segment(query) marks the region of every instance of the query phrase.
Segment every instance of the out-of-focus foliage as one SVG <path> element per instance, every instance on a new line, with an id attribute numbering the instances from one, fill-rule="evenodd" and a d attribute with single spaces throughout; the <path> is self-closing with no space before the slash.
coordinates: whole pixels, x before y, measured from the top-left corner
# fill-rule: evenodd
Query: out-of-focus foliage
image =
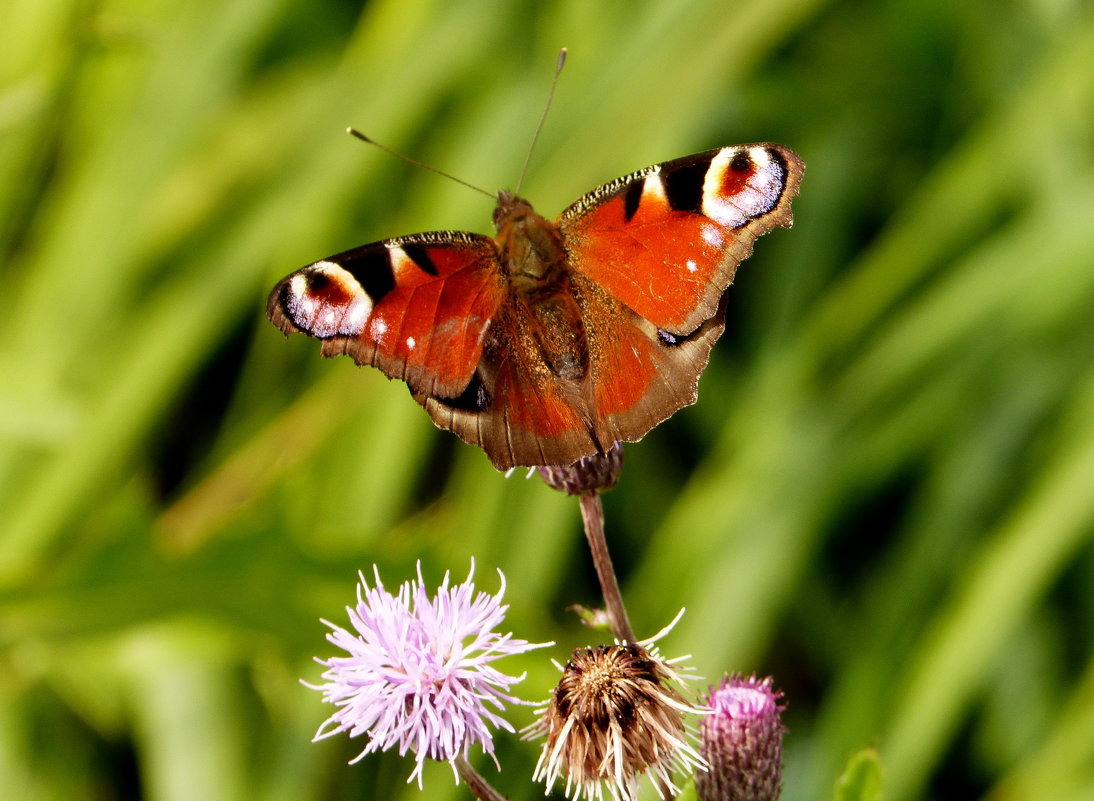
<path id="1" fill-rule="evenodd" d="M 378 0 L 359 8 L 348 2 L 6 0 L 0 30 L 0 796 L 23 799 L 468 799 L 443 764 L 426 771 L 426 795 L 404 782 L 411 766 L 394 754 L 345 765 L 363 744 L 344 738 L 307 742 L 328 711 L 298 679 L 318 679 L 312 655 L 330 655 L 318 617 L 342 621 L 357 571 L 377 562 L 395 584 L 420 560 L 431 583 L 476 561 L 485 590 L 500 567 L 509 579 L 510 623 L 518 637 L 557 641 L 555 658 L 598 638 L 564 607 L 598 602 L 574 502 L 521 475 L 499 476 L 482 455 L 433 427 L 402 386 L 344 360 L 322 361 L 315 341 L 282 338 L 262 315 L 268 287 L 299 265 L 364 242 L 432 228 L 489 231 L 490 201 L 344 136 L 346 125 L 490 189 L 516 182 L 560 45 L 571 55 L 522 192 L 550 215 L 596 184 L 647 164 L 734 142 L 775 140 L 796 148 L 808 165 L 793 229 L 765 236 L 731 290 L 729 327 L 701 384 L 701 401 L 628 449 L 622 483 L 605 497 L 608 531 L 635 627 L 645 637 L 687 606 L 685 620 L 661 643 L 665 654 L 687 653 L 711 683 L 727 670 L 771 673 L 788 698 L 786 801 L 828 798 L 850 755 L 873 744 L 882 757 L 887 799 L 1079 800 L 1094 792 L 1094 8 L 1079 0 L 653 2 Z M 503 772 L 479 765 L 511 799 L 543 797 L 529 778 L 538 749 L 509 737 L 498 745 Z M 524 697 L 544 698 L 558 674 L 538 652 L 506 667 L 529 672 Z"/>
<path id="2" fill-rule="evenodd" d="M 835 801 L 880 801 L 884 798 L 882 771 L 877 752 L 872 749 L 864 749 L 851 757 L 845 770 L 836 783 Z"/>

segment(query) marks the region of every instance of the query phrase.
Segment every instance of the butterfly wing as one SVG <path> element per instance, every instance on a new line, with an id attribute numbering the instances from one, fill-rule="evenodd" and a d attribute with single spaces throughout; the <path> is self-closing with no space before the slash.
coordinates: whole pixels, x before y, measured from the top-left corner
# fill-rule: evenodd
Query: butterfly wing
<path id="1" fill-rule="evenodd" d="M 415 396 L 439 427 L 453 431 L 467 442 L 481 447 L 497 469 L 504 470 L 520 465 L 562 465 L 608 447 L 593 438 L 594 426 L 586 411 L 579 383 L 561 379 L 546 367 L 526 305 L 517 296 L 510 296 L 503 305 L 486 341 L 483 357 L 468 387 L 456 398 Z"/>
<path id="2" fill-rule="evenodd" d="M 586 330 L 590 333 L 591 348 L 590 369 L 586 390 L 586 401 L 593 414 L 596 440 L 609 445 L 616 441 L 636 441 L 676 411 L 696 401 L 698 380 L 708 362 L 711 349 L 724 330 L 726 295 L 722 295 L 712 315 L 685 335 L 673 335 L 641 317 L 604 290 L 583 292 Z"/>
<path id="3" fill-rule="evenodd" d="M 737 265 L 751 254 L 754 239 L 776 226 L 790 227 L 792 220 L 790 202 L 796 194 L 805 166 L 793 151 L 779 144 L 754 144 L 722 148 L 655 165 L 598 187 L 568 208 L 558 220 L 571 257 L 573 270 L 593 280 L 642 318 L 670 334 L 687 335 L 716 313 L 721 295 L 732 281 Z"/>
<path id="4" fill-rule="evenodd" d="M 777 226 L 792 225 L 791 201 L 796 195 L 805 166 L 793 151 L 781 145 L 756 144 L 721 148 L 650 167 L 595 189 L 564 212 L 559 221 L 582 302 L 583 318 L 591 349 L 588 400 L 595 423 L 594 438 L 599 441 L 635 441 L 680 408 L 696 401 L 698 380 L 709 359 L 709 351 L 724 329 L 725 290 L 733 279 L 738 264 L 752 253 L 754 239 Z"/>
<path id="5" fill-rule="evenodd" d="M 323 355 L 349 354 L 358 364 L 375 366 L 390 377 L 405 381 L 415 395 L 455 397 L 465 390 L 482 355 L 483 342 L 505 294 L 505 280 L 499 269 L 495 241 L 486 236 L 447 231 L 392 239 L 356 248 L 310 265 L 284 278 L 270 293 L 266 314 L 285 334 L 298 331 L 322 340 Z"/>

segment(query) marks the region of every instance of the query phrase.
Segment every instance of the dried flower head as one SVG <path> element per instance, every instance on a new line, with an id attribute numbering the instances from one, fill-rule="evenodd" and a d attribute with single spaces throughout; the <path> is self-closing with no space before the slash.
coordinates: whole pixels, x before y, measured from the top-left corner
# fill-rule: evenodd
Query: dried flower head
<path id="1" fill-rule="evenodd" d="M 565 776 L 567 795 L 576 801 L 582 797 L 603 801 L 605 784 L 612 800 L 631 801 L 635 798 L 638 775 L 648 772 L 657 792 L 664 797 L 664 790 L 678 792 L 672 781 L 673 770 L 686 772 L 704 763 L 687 739 L 684 714 L 703 711 L 686 702 L 678 690 L 682 678 L 675 667 L 659 655 L 651 640 L 636 644 L 602 645 L 576 650 L 565 667 L 562 678 L 536 723 L 527 729 L 528 736 L 547 736 L 533 779 L 546 781 L 548 793 L 560 776 Z"/>
<path id="2" fill-rule="evenodd" d="M 314 739 L 319 740 L 347 730 L 352 738 L 364 733 L 370 741 L 353 762 L 369 753 L 397 747 L 400 755 L 413 750 L 417 763 L 408 781 L 417 778 L 420 787 L 425 758 L 454 762 L 476 743 L 493 756 L 492 728 L 513 731 L 513 727 L 499 715 L 506 702 L 524 703 L 508 694 L 508 689 L 525 677 L 502 674 L 491 665 L 496 659 L 545 646 L 495 633 L 508 607 L 500 603 L 506 586 L 503 574 L 498 594 L 475 593 L 471 571 L 464 583 L 450 588 L 448 573 L 432 598 L 426 591 L 419 563 L 417 581 L 404 582 L 395 596 L 385 590 L 374 566 L 375 586 L 370 588 L 361 574 L 355 608 L 346 607 L 354 632 L 324 621 L 332 630 L 326 638 L 348 654 L 318 661 L 328 669 L 322 674 L 327 683 L 312 688 L 323 692 L 325 701 L 338 705 L 338 710 L 321 725 Z"/>
<path id="3" fill-rule="evenodd" d="M 620 443 L 616 442 L 606 454 L 596 454 L 578 460 L 568 466 L 542 466 L 535 468 L 540 476 L 550 487 L 571 495 L 592 495 L 613 488 L 617 482 L 623 466 L 623 451 Z"/>
<path id="4" fill-rule="evenodd" d="M 700 752 L 710 766 L 708 772 L 696 774 L 696 789 L 700 801 L 774 801 L 780 796 L 783 728 L 781 721 L 781 694 L 773 690 L 771 677 L 759 680 L 754 676 L 744 678 L 739 675 L 725 677 L 717 689 L 711 690 L 708 703 L 712 713 L 703 718 L 700 728 Z"/>

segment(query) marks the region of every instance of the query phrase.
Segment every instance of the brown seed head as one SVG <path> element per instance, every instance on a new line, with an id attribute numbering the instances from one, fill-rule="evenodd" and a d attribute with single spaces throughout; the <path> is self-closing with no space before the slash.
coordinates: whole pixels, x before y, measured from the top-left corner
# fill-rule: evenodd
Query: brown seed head
<path id="1" fill-rule="evenodd" d="M 639 644 L 601 645 L 574 651 L 562 677 L 538 722 L 529 728 L 530 734 L 547 736 L 533 779 L 546 781 L 549 790 L 561 775 L 566 778 L 566 794 L 572 798 L 604 799 L 604 781 L 612 799 L 630 801 L 635 795 L 638 775 L 647 771 L 657 786 L 676 790 L 670 778 L 674 769 L 689 769 L 703 764 L 701 758 L 687 741 L 684 714 L 699 710 L 687 703 L 673 685 L 680 683 L 680 676 L 655 652 Z"/>

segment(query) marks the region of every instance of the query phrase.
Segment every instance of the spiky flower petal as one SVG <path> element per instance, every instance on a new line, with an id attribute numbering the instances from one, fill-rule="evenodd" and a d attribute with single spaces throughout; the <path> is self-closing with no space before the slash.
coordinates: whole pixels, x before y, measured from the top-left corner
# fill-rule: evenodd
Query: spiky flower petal
<path id="1" fill-rule="evenodd" d="M 709 765 L 709 771 L 696 774 L 696 789 L 700 801 L 775 801 L 779 796 L 781 781 L 783 727 L 781 721 L 781 694 L 773 690 L 771 677 L 759 680 L 754 676 L 744 678 L 739 675 L 725 677 L 718 687 L 710 692 L 708 703 L 712 713 L 703 718 L 700 728 L 700 752 Z"/>
<path id="2" fill-rule="evenodd" d="M 475 591 L 471 571 L 463 584 L 450 587 L 448 573 L 433 597 L 426 591 L 419 563 L 417 580 L 403 583 L 395 596 L 386 591 L 374 566 L 375 586 L 370 587 L 361 573 L 356 606 L 347 608 L 353 632 L 323 620 L 332 630 L 326 638 L 349 655 L 316 660 L 327 667 L 324 684 L 310 687 L 323 692 L 324 700 L 339 707 L 322 725 L 313 739 L 319 740 L 347 730 L 352 737 L 364 734 L 370 740 L 353 762 L 372 752 L 397 748 L 400 755 L 412 750 L 417 763 L 409 779 L 421 781 L 423 764 L 426 758 L 453 762 L 477 742 L 485 753 L 493 755 L 493 729 L 514 730 L 501 715 L 506 702 L 524 703 L 507 693 L 510 687 L 525 677 L 503 674 L 491 664 L 502 657 L 545 646 L 496 633 L 508 607 L 500 603 L 506 586 L 500 571 L 501 587 L 495 595 Z"/>

